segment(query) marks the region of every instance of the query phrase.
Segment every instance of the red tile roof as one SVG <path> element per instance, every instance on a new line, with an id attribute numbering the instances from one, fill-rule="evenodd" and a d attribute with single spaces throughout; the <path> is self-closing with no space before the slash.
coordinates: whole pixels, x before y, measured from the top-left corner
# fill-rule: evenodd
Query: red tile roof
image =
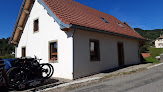
<path id="1" fill-rule="evenodd" d="M 149 54 L 151 53 L 141 53 L 143 57 L 144 58 L 152 56 Z"/>
<path id="2" fill-rule="evenodd" d="M 145 39 L 141 36 L 135 31 L 131 28 L 126 25 L 113 16 L 110 15 L 105 13 L 89 7 L 79 3 L 72 0 L 43 0 L 45 3 L 58 18 L 63 22 L 67 24 L 73 24 L 87 27 L 97 29 L 111 32 L 121 34 L 138 38 Z M 101 18 L 103 18 L 109 22 L 109 24 L 104 22 Z M 119 23 L 123 26 L 126 28 L 122 28 L 120 25 L 116 24 Z"/>

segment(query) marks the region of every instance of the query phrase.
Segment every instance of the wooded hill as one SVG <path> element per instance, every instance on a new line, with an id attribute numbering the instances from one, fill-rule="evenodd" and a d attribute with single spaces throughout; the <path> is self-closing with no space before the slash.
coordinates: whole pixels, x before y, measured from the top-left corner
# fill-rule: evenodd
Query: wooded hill
<path id="1" fill-rule="evenodd" d="M 139 28 L 135 28 L 133 29 L 139 33 L 139 34 L 145 38 L 147 38 L 151 40 L 154 40 L 158 38 L 159 36 L 160 38 L 160 34 L 163 34 L 163 29 L 147 30 L 143 30 Z"/>
<path id="2" fill-rule="evenodd" d="M 8 44 L 9 38 L 5 38 L 7 39 L 3 38 L 1 39 L 0 40 L 0 48 L 2 51 L 2 55 L 11 54 L 13 51 L 14 53 L 15 48 L 14 50 L 14 45 Z"/>

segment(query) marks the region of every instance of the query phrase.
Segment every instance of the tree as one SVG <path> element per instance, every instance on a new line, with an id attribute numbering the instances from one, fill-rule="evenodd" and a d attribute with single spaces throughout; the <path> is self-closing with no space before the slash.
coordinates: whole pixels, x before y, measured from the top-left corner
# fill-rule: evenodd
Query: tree
<path id="1" fill-rule="evenodd" d="M 14 53 L 14 45 L 10 44 L 8 44 L 9 38 L 5 38 L 7 39 L 3 38 L 1 39 L 0 40 L 0 49 L 2 49 L 2 55 L 11 54 L 13 51 Z"/>

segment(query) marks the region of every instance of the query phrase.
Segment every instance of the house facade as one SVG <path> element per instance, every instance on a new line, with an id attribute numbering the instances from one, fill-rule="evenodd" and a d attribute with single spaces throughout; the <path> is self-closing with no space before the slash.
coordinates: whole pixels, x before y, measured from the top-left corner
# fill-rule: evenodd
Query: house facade
<path id="1" fill-rule="evenodd" d="M 59 77 L 69 79 L 74 79 L 86 76 L 97 73 L 109 69 L 114 68 L 125 65 L 136 64 L 140 63 L 139 54 L 139 43 L 145 39 L 134 31 L 127 23 L 123 23 L 114 17 L 105 13 L 99 11 L 76 2 L 72 0 L 24 0 L 21 9 L 13 32 L 9 43 L 16 44 L 18 45 L 15 49 L 15 57 L 19 58 L 20 57 L 25 57 L 27 56 L 34 57 L 35 54 L 37 57 L 42 59 L 41 63 L 51 63 L 54 68 L 54 73 L 53 77 Z"/>
<path id="2" fill-rule="evenodd" d="M 155 47 L 158 48 L 163 48 L 163 35 L 159 35 L 161 36 L 159 38 L 155 40 Z"/>

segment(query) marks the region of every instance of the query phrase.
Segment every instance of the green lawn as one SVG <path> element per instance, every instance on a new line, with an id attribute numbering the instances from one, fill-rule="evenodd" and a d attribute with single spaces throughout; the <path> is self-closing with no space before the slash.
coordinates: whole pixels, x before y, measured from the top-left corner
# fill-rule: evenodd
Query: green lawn
<path id="1" fill-rule="evenodd" d="M 163 48 L 153 48 L 151 47 L 147 49 L 150 50 L 148 52 L 152 55 L 149 57 L 145 58 L 146 61 L 145 62 L 159 63 L 161 61 L 156 60 L 156 56 L 161 56 L 159 55 L 163 53 Z"/>

